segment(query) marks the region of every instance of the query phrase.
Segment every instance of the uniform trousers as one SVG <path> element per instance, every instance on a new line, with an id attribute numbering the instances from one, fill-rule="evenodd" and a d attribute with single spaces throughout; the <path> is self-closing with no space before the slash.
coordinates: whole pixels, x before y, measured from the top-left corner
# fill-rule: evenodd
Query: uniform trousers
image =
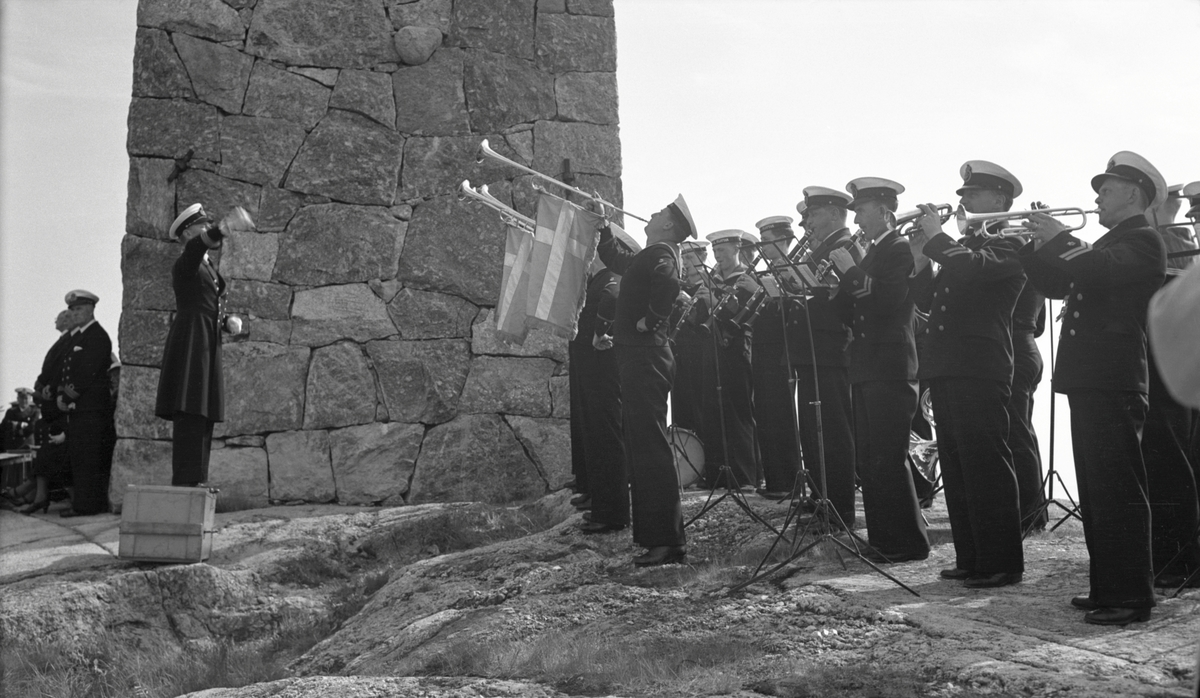
<path id="1" fill-rule="evenodd" d="M 794 387 L 791 367 L 787 360 L 783 343 L 754 344 L 752 358 L 753 412 L 766 491 L 791 492 L 795 486 L 800 462 L 799 444 L 797 443 Z"/>
<path id="2" fill-rule="evenodd" d="M 625 463 L 621 417 L 622 413 L 620 382 L 615 351 L 580 350 L 572 359 L 571 374 L 577 373 L 582 377 L 581 421 L 586 470 L 591 502 L 592 521 L 617 526 L 627 526 L 630 520 L 629 478 Z"/>
<path id="3" fill-rule="evenodd" d="M 674 362 L 671 350 L 666 346 L 639 346 L 617 345 L 615 349 L 620 381 L 625 459 L 631 486 L 633 541 L 642 547 L 680 546 L 685 543 L 678 479 L 666 431 L 667 399 L 674 375 Z"/>
<path id="4" fill-rule="evenodd" d="M 706 381 L 705 433 L 706 479 L 710 486 L 731 488 L 746 485 L 756 486 L 760 482 L 753 410 L 753 375 L 751 363 L 746 351 L 747 339 L 735 335 L 726 347 L 716 349 L 715 371 Z M 727 464 L 731 470 L 733 482 L 727 482 L 720 467 Z"/>
<path id="5" fill-rule="evenodd" d="M 1037 436 L 1033 424 L 1034 395 L 1042 377 L 1043 362 L 1031 332 L 1014 332 L 1013 340 L 1014 356 L 1014 371 L 1008 408 L 1009 423 L 1008 444 L 1012 454 L 1012 462 L 1017 481 L 1023 528 L 1044 528 L 1048 520 L 1043 483 L 1043 473 Z"/>
<path id="6" fill-rule="evenodd" d="M 707 355 L 712 353 L 712 341 L 707 332 L 699 333 L 693 326 L 685 325 L 679 332 L 672 347 L 676 363 L 676 373 L 670 397 L 672 422 L 675 426 L 692 431 L 699 436 L 703 430 L 704 408 L 703 398 L 705 387 L 704 378 Z"/>
<path id="7" fill-rule="evenodd" d="M 1024 571 L 1021 518 L 1017 483 L 1007 442 L 1009 430 L 1007 407 L 1010 387 L 1002 381 L 963 377 L 940 377 L 931 380 L 931 396 L 937 431 L 937 443 L 945 497 L 956 555 L 956 567 L 982 576 Z"/>
<path id="8" fill-rule="evenodd" d="M 207 482 L 214 422 L 202 415 L 180 412 L 176 412 L 173 418 L 172 447 L 172 486 L 192 486 Z"/>
<path id="9" fill-rule="evenodd" d="M 583 372 L 577 368 L 581 361 L 587 363 L 581 356 L 591 349 L 569 341 L 568 346 L 568 358 L 570 369 L 568 373 L 568 381 L 570 397 L 570 413 L 569 426 L 571 442 L 571 473 L 575 480 L 575 491 L 581 494 L 590 493 L 586 461 L 583 408 L 583 401 L 586 390 Z"/>
<path id="10" fill-rule="evenodd" d="M 1140 450 L 1141 433 L 1148 407 L 1147 396 L 1137 392 L 1076 389 L 1068 392 L 1074 461 L 1079 492 L 1079 501 L 1089 559 L 1090 599 L 1101 607 L 1120 608 L 1147 608 L 1155 605 L 1152 581 L 1150 514 L 1146 473 Z"/>
<path id="11" fill-rule="evenodd" d="M 858 383 L 853 386 L 853 400 L 855 419 L 855 446 L 857 470 L 862 486 L 865 517 L 871 546 L 885 555 L 921 557 L 927 556 L 930 549 L 925 522 L 921 512 L 907 459 L 910 427 L 918 399 L 916 381 L 891 380 Z"/>
<path id="12" fill-rule="evenodd" d="M 800 400 L 799 415 L 803 457 L 809 481 L 815 495 L 822 494 L 818 438 L 817 414 L 812 403 L 818 387 L 821 406 L 821 441 L 824 446 L 824 472 L 826 496 L 844 524 L 849 528 L 856 519 L 855 478 L 854 413 L 851 400 L 851 388 L 846 367 L 816 366 L 815 384 L 813 366 L 797 365 L 795 369 Z"/>
<path id="13" fill-rule="evenodd" d="M 112 412 L 108 410 L 72 412 L 68 418 L 66 446 L 73 487 L 70 506 L 78 514 L 94 514 L 108 511 L 108 488 L 115 438 Z"/>
<path id="14" fill-rule="evenodd" d="M 1200 553 L 1197 549 L 1197 532 L 1200 525 L 1200 503 L 1197 499 L 1197 483 L 1194 463 L 1188 458 L 1194 423 L 1194 411 L 1176 402 L 1163 384 L 1152 355 L 1150 353 L 1148 409 L 1142 435 L 1141 450 L 1146 470 L 1151 511 L 1152 554 L 1153 568 L 1156 576 L 1163 573 L 1189 575 L 1200 568 Z"/>

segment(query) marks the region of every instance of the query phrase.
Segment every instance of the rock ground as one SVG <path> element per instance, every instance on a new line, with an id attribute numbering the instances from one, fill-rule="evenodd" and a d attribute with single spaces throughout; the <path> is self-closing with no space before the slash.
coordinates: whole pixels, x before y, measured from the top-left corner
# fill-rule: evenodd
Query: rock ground
<path id="1" fill-rule="evenodd" d="M 328 559 L 351 570 L 388 570 L 362 609 L 288 667 L 292 678 L 241 688 L 213 689 L 190 695 L 217 698 L 348 696 L 774 695 L 1021 696 L 1186 696 L 1195 677 L 1198 591 L 1186 590 L 1175 598 L 1161 597 L 1151 622 L 1119 630 L 1089 626 L 1066 601 L 1087 588 L 1087 558 L 1078 522 L 1026 541 L 1027 572 L 1022 585 L 976 592 L 936 576 L 954 558 L 941 500 L 928 513 L 935 549 L 929 560 L 888 566 L 887 571 L 921 595 L 915 597 L 882 576 L 824 543 L 774 575 L 731 594 L 730 587 L 748 578 L 774 536 L 727 500 L 689 526 L 689 564 L 639 570 L 628 564 L 633 548 L 629 533 L 582 537 L 562 491 L 538 502 L 539 520 L 559 524 L 539 533 L 445 555 L 428 536 L 467 512 L 486 520 L 498 509 L 481 505 L 433 505 L 392 508 L 282 507 L 223 514 L 213 556 L 205 565 L 141 566 L 115 559 L 117 518 L 109 516 L 64 521 L 53 515 L 28 518 L 0 512 L 0 629 L 9 648 L 50 636 L 84 641 L 100 632 L 123 633 L 133 642 L 190 643 L 249 639 L 272 631 L 283 616 L 329 613 L 329 590 L 302 578 L 296 560 Z M 774 525 L 781 525 L 788 507 L 750 496 L 747 503 Z M 699 512 L 704 494 L 691 492 L 684 512 Z M 628 662 L 624 675 L 604 669 L 614 656 Z M 678 662 L 665 676 L 646 668 Z"/>

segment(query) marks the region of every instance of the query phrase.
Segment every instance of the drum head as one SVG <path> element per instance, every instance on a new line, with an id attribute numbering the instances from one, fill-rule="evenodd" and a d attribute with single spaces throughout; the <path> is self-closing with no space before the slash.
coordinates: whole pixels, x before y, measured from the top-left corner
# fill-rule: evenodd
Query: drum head
<path id="1" fill-rule="evenodd" d="M 702 478 L 704 470 L 704 454 L 703 445 L 695 433 L 687 429 L 671 425 L 668 429 L 668 437 L 671 447 L 680 488 L 685 488 L 698 483 Z"/>

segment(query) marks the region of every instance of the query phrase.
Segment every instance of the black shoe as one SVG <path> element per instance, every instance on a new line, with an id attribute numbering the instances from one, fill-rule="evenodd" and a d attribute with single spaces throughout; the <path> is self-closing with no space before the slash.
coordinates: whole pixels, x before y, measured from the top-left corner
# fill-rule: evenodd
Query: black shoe
<path id="1" fill-rule="evenodd" d="M 766 499 L 776 501 L 787 499 L 791 496 L 791 491 L 768 490 L 764 488 L 755 489 L 756 494 Z"/>
<path id="2" fill-rule="evenodd" d="M 960 568 L 955 567 L 941 570 L 939 575 L 942 579 L 953 580 L 965 580 L 972 576 L 973 573 L 969 570 L 965 570 Z"/>
<path id="3" fill-rule="evenodd" d="M 648 549 L 644 554 L 634 557 L 632 561 L 635 566 L 641 567 L 662 565 L 676 563 L 682 563 L 686 561 L 686 548 L 682 546 L 656 546 Z"/>
<path id="4" fill-rule="evenodd" d="M 964 585 L 969 588 L 990 588 L 1006 586 L 1016 584 L 1021 582 L 1023 577 L 1023 572 L 1002 572 L 989 575 L 982 575 L 972 576 L 966 579 Z"/>
<path id="5" fill-rule="evenodd" d="M 1087 611 L 1091 611 L 1099 608 L 1099 605 L 1088 596 L 1074 596 L 1070 601 L 1071 605 L 1079 609 Z"/>
<path id="6" fill-rule="evenodd" d="M 589 520 L 579 525 L 578 530 L 584 534 L 599 534 L 620 531 L 627 527 L 624 525 L 618 525 Z"/>
<path id="7" fill-rule="evenodd" d="M 578 506 L 583 503 L 590 503 L 590 493 L 580 493 L 575 495 L 570 498 L 569 503 L 574 506 Z"/>
<path id="8" fill-rule="evenodd" d="M 1088 612 L 1084 618 L 1085 622 L 1092 624 L 1110 626 L 1124 626 L 1134 622 L 1144 622 L 1150 620 L 1152 608 L 1113 608 L 1099 607 Z"/>
<path id="9" fill-rule="evenodd" d="M 573 506 L 577 509 L 582 510 L 591 510 L 592 501 L 590 495 L 586 495 L 583 499 L 577 502 L 573 502 Z"/>
<path id="10" fill-rule="evenodd" d="M 869 548 L 861 552 L 862 556 L 868 560 L 876 564 L 888 564 L 912 561 L 924 560 L 928 558 L 928 553 L 921 554 L 903 553 L 888 553 Z"/>

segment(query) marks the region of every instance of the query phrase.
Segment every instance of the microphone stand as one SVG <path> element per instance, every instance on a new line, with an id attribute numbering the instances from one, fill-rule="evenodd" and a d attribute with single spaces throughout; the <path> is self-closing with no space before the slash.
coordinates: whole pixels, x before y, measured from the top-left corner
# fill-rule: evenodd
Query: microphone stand
<path id="1" fill-rule="evenodd" d="M 782 270 L 776 275 L 782 279 L 784 271 L 790 271 L 787 277 L 800 280 L 803 290 L 796 295 L 806 309 L 805 316 L 812 365 L 814 392 L 812 401 L 817 429 L 817 474 L 821 490 L 814 493 L 815 513 L 789 542 L 793 549 L 786 559 L 763 571 L 765 566 L 794 518 L 799 522 L 797 515 L 800 507 L 791 507 L 781 532 L 761 560 L 750 578 L 730 588 L 730 593 L 736 592 L 781 570 L 818 545 L 830 545 L 845 570 L 845 559 L 839 554 L 843 551 L 863 562 L 876 572 L 915 596 L 921 595 L 863 555 L 863 549 L 879 552 L 846 525 L 828 498 L 821 401 L 814 339 L 810 314 L 807 310 L 809 294 L 817 289 L 800 273 L 801 263 L 792 261 L 785 255 L 772 269 Z M 796 547 L 810 529 L 814 529 L 815 536 L 806 546 Z M 786 300 L 788 292 L 784 283 L 779 283 L 780 290 Z M 836 534 L 845 532 L 850 539 L 850 543 L 838 538 Z M 825 524 L 817 526 L 819 521 Z"/>

